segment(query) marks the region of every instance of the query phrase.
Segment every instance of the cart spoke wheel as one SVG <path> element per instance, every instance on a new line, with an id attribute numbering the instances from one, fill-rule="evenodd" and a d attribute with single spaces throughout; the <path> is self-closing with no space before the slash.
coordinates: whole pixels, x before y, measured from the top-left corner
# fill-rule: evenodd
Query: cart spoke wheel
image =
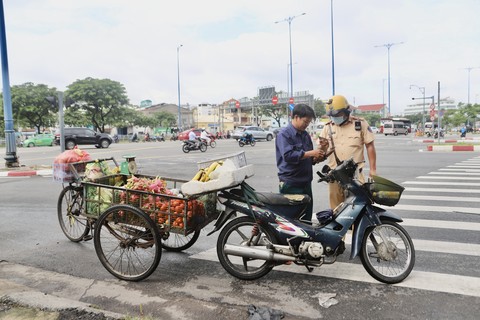
<path id="1" fill-rule="evenodd" d="M 200 234 L 200 230 L 197 230 L 192 233 L 186 235 L 174 233 L 170 233 L 167 239 L 162 242 L 162 246 L 165 250 L 169 251 L 173 251 L 177 252 L 185 250 L 191 247 L 197 240 Z"/>
<path id="2" fill-rule="evenodd" d="M 108 209 L 103 213 L 95 224 L 94 241 L 95 249 L 98 257 L 103 265 L 111 274 L 120 279 L 131 281 L 138 281 L 146 278 L 154 272 L 160 261 L 161 255 L 161 238 L 159 229 L 149 216 L 139 209 L 129 205 L 114 205 Z"/>
<path id="3" fill-rule="evenodd" d="M 57 205 L 57 213 L 61 229 L 63 231 L 67 238 L 74 242 L 78 242 L 84 239 L 85 236 L 89 233 L 90 229 L 88 220 L 84 214 L 84 209 L 83 188 L 77 186 L 69 185 L 62 190 L 59 197 Z"/>

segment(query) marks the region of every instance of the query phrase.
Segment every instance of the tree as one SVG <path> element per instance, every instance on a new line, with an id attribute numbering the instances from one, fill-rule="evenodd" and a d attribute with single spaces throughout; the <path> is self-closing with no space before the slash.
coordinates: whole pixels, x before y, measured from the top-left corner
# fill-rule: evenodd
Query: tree
<path id="1" fill-rule="evenodd" d="M 314 108 L 315 114 L 317 118 L 321 118 L 322 116 L 326 115 L 326 110 L 325 105 L 321 99 L 315 99 L 314 102 Z"/>
<path id="2" fill-rule="evenodd" d="M 58 111 L 58 105 L 53 105 L 45 99 L 50 96 L 56 97 L 57 93 L 55 88 L 50 88 L 44 84 L 36 84 L 28 82 L 21 85 L 16 85 L 11 87 L 12 112 L 17 122 L 17 126 L 23 126 L 31 128 L 35 128 L 38 133 L 43 129 L 54 126 L 56 119 L 55 115 Z"/>
<path id="3" fill-rule="evenodd" d="M 105 132 L 105 125 L 112 125 L 116 115 L 119 111 L 121 107 L 127 105 L 129 101 L 127 96 L 125 87 L 118 82 L 108 79 L 95 79 L 89 77 L 83 80 L 78 80 L 68 86 L 65 96 L 73 101 L 72 106 L 85 110 L 87 117 L 95 128 L 101 132 Z"/>
<path id="4" fill-rule="evenodd" d="M 158 125 L 162 127 L 166 127 L 168 128 L 172 127 L 176 125 L 176 117 L 172 113 L 164 111 L 159 111 L 161 112 L 157 112 L 153 115 L 156 122 L 156 126 Z"/>
<path id="5" fill-rule="evenodd" d="M 279 128 L 281 125 L 281 120 L 286 114 L 286 104 L 279 104 L 275 105 L 265 105 L 258 108 L 259 111 L 259 115 L 273 118 L 278 124 Z"/>

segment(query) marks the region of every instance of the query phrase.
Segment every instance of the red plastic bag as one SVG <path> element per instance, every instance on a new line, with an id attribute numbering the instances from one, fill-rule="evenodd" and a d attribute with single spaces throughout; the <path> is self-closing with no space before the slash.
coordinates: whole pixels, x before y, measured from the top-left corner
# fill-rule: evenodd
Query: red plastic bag
<path id="1" fill-rule="evenodd" d="M 54 163 L 56 164 L 61 163 L 69 163 L 85 161 L 90 161 L 91 159 L 90 154 L 87 152 L 77 148 L 73 148 L 75 149 L 65 151 L 59 155 L 54 159 Z"/>

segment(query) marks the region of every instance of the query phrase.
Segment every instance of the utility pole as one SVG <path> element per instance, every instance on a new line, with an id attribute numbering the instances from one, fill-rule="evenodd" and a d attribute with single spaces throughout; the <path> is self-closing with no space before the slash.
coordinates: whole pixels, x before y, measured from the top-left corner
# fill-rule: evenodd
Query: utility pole
<path id="1" fill-rule="evenodd" d="M 2 73 L 3 90 L 4 110 L 5 134 L 6 150 L 5 163 L 6 167 L 19 167 L 19 160 L 16 151 L 16 140 L 13 123 L 13 114 L 12 110 L 10 86 L 6 40 L 5 21 L 4 17 L 3 0 L 0 0 L 0 49 Z"/>

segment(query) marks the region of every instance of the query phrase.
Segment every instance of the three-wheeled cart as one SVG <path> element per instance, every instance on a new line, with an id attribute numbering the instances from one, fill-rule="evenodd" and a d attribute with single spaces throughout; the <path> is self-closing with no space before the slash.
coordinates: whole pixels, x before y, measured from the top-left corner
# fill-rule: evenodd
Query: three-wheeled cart
<path id="1" fill-rule="evenodd" d="M 178 192 L 182 184 L 188 181 L 164 177 L 157 177 L 138 174 L 122 174 L 114 157 L 89 161 L 54 165 L 54 180 L 64 183 L 64 187 L 59 196 L 57 207 L 59 223 L 63 232 L 71 241 L 76 242 L 93 239 L 97 256 L 105 268 L 113 275 L 121 280 L 136 281 L 143 280 L 154 272 L 160 261 L 163 248 L 170 251 L 182 251 L 192 246 L 197 241 L 201 229 L 218 217 L 217 204 L 217 193 L 220 189 L 203 192 L 190 196 L 184 196 Z M 102 171 L 101 177 L 92 179 L 85 174 L 91 164 L 98 164 Z M 242 152 L 222 159 L 232 158 L 238 167 L 246 167 L 245 154 Z M 218 158 L 197 164 L 199 168 L 205 168 Z M 229 184 L 225 189 L 234 186 Z"/>

